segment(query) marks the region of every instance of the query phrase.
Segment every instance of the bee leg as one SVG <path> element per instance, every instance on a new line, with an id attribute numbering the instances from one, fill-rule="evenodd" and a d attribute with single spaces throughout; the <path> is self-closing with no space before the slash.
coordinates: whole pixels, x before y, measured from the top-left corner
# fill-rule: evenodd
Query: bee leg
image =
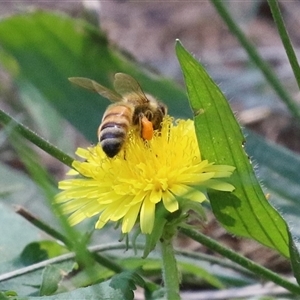
<path id="1" fill-rule="evenodd" d="M 141 137 L 145 140 L 151 140 L 153 136 L 154 132 L 153 125 L 151 121 L 149 121 L 143 113 L 140 113 L 139 118 L 139 122 L 141 130 Z"/>

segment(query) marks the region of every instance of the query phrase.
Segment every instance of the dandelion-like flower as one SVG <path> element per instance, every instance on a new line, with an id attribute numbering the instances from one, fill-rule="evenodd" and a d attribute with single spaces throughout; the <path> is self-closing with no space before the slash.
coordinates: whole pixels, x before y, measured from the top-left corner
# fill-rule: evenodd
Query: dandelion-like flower
<path id="1" fill-rule="evenodd" d="M 70 172 L 75 178 L 61 181 L 58 186 L 63 191 L 58 194 L 55 201 L 61 204 L 62 213 L 69 214 L 69 224 L 74 225 L 92 216 L 100 215 L 95 228 L 101 228 L 109 221 L 122 221 L 122 233 L 129 233 L 139 218 L 141 231 L 146 234 L 150 234 L 153 228 L 157 203 L 162 202 L 166 210 L 171 213 L 180 209 L 180 203 L 186 199 L 202 203 L 206 198 L 205 190 L 212 189 L 229 192 L 235 189 L 232 185 L 218 178 L 230 177 L 235 168 L 227 165 L 215 165 L 206 160 L 202 160 L 196 138 L 193 121 L 189 120 L 180 120 L 173 124 L 171 117 L 166 117 L 163 122 L 161 130 L 149 141 L 145 141 L 133 130 L 129 132 L 129 136 L 123 151 L 113 158 L 108 158 L 99 145 L 85 149 L 79 148 L 76 153 L 86 161 L 73 161 L 73 167 L 76 171 Z"/>

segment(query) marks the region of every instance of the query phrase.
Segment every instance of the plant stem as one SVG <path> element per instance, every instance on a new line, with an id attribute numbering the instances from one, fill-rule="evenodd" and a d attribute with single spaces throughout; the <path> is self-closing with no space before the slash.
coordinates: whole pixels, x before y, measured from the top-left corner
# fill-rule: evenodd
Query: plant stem
<path id="1" fill-rule="evenodd" d="M 234 35 L 238 40 L 248 54 L 253 63 L 259 68 L 264 75 L 266 79 L 273 88 L 277 94 L 282 100 L 286 105 L 290 111 L 299 122 L 300 120 L 300 108 L 290 96 L 286 90 L 283 86 L 278 78 L 269 65 L 261 56 L 254 46 L 250 42 L 245 35 L 232 18 L 227 10 L 224 5 L 224 1 L 216 0 L 211 0 L 211 2 L 214 6 L 218 12 L 220 16 L 227 25 L 229 29 Z"/>
<path id="2" fill-rule="evenodd" d="M 62 234 L 39 219 L 24 208 L 20 206 L 15 206 L 15 209 L 16 213 L 20 215 L 33 225 L 49 235 L 53 238 L 60 241 L 64 244 L 70 249 L 72 245 L 66 237 Z"/>
<path id="3" fill-rule="evenodd" d="M 33 264 L 32 265 L 17 269 L 16 270 L 0 274 L 0 282 L 21 276 L 43 268 L 50 265 L 59 263 L 73 259 L 76 257 L 76 253 L 72 252 L 65 254 Z M 126 250 L 126 245 L 118 243 L 114 243 L 114 244 L 99 245 L 91 246 L 87 248 L 90 253 L 95 254 L 100 251 L 102 252 L 106 251 L 115 250 L 120 250 L 118 249 Z M 144 245 L 139 245 L 142 250 Z"/>
<path id="4" fill-rule="evenodd" d="M 163 265 L 163 279 L 166 292 L 166 299 L 169 300 L 180 300 L 179 289 L 179 277 L 175 255 L 172 243 L 172 238 L 167 237 L 163 237 L 160 242 L 161 242 L 161 249 Z"/>
<path id="5" fill-rule="evenodd" d="M 295 78 L 297 82 L 299 89 L 300 87 L 300 70 L 298 62 L 297 57 L 294 50 L 287 31 L 279 8 L 278 1 L 274 0 L 268 0 L 268 3 L 270 8 L 280 36 L 283 44 L 290 63 L 294 73 Z"/>
<path id="6" fill-rule="evenodd" d="M 22 124 L 17 121 L 2 110 L 0 108 L 0 123 L 1 123 L 7 126 L 11 126 L 15 131 L 21 135 L 26 139 L 30 141 L 37 146 L 42 149 L 47 153 L 52 156 L 56 158 L 63 163 L 68 166 L 72 168 L 72 163 L 74 159 L 53 145 L 48 142 L 44 139 L 40 137 L 35 133 L 31 130 Z"/>
<path id="7" fill-rule="evenodd" d="M 71 242 L 67 237 L 60 233 L 50 226 L 27 211 L 21 207 L 17 207 L 16 212 L 22 216 L 28 221 L 35 226 L 48 234 L 52 237 L 64 243 L 69 250 L 73 251 L 77 248 L 82 248 L 79 252 L 83 250 L 86 251 L 87 255 L 93 257 L 93 259 L 103 266 L 112 271 L 116 273 L 119 273 L 123 271 L 123 269 L 120 265 L 113 261 L 100 254 L 96 253 L 92 253 L 87 249 L 86 249 L 79 244 L 75 242 Z"/>
<path id="8" fill-rule="evenodd" d="M 180 227 L 179 231 L 196 241 L 206 246 L 214 251 L 235 262 L 259 276 L 269 280 L 283 287 L 289 291 L 294 294 L 300 294 L 300 287 L 297 285 L 287 280 L 273 272 L 263 267 L 227 248 L 226 248 L 217 242 L 201 233 L 187 228 Z"/>

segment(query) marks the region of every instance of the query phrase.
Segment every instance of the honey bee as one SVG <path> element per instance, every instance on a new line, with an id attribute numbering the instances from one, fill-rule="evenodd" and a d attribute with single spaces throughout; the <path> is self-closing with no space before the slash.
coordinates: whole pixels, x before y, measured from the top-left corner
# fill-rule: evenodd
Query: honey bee
<path id="1" fill-rule="evenodd" d="M 71 82 L 82 87 L 93 91 L 115 103 L 108 106 L 103 116 L 102 121 L 98 129 L 98 139 L 101 146 L 106 155 L 111 158 L 119 153 L 127 140 L 129 129 L 134 127 L 138 129 L 142 139 L 147 140 L 151 140 L 155 130 L 159 130 L 164 117 L 167 112 L 167 107 L 152 96 L 144 93 L 139 84 L 133 77 L 123 73 L 116 73 L 114 79 L 114 87 L 115 91 L 109 89 L 91 79 L 79 77 L 74 77 L 68 78 Z"/>

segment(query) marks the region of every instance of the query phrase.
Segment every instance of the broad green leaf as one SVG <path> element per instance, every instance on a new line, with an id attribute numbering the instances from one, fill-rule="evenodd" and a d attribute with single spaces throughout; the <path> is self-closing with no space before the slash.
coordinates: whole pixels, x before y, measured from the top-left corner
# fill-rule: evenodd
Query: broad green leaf
<path id="1" fill-rule="evenodd" d="M 299 240 L 300 234 L 299 219 L 300 211 L 299 204 L 300 190 L 299 186 L 300 178 L 299 174 L 300 164 L 300 156 L 287 149 L 273 143 L 265 141 L 264 139 L 248 131 L 247 132 L 247 138 L 248 136 L 246 147 L 248 152 L 258 164 L 258 174 L 260 178 L 262 178 L 263 185 L 270 196 L 270 201 L 277 207 L 278 207 L 288 223 L 292 225 L 291 230 L 293 234 L 289 234 L 290 242 L 290 258 L 294 274 L 298 282 L 300 282 L 300 258 L 298 250 L 293 239 Z"/>
<path id="2" fill-rule="evenodd" d="M 44 240 L 42 241 L 36 241 L 28 244 L 23 250 L 20 256 L 20 259 L 24 266 L 25 266 L 36 263 L 40 261 L 58 256 L 64 254 L 68 252 L 65 247 L 59 244 L 55 241 L 48 240 Z"/>
<path id="3" fill-rule="evenodd" d="M 298 249 L 294 240 L 290 232 L 289 231 L 290 245 L 290 256 L 293 273 L 296 279 L 298 284 L 300 284 L 300 255 Z"/>
<path id="4" fill-rule="evenodd" d="M 75 290 L 68 292 L 63 293 L 50 296 L 33 297 L 18 297 L 18 296 L 13 299 L 17 300 L 72 300 L 76 299 L 85 300 L 89 300 L 93 299 L 102 300 L 124 300 L 123 293 L 119 289 L 115 289 L 110 286 L 110 281 L 105 281 L 105 282 L 95 285 L 83 288 L 79 288 Z"/>
<path id="5" fill-rule="evenodd" d="M 101 265 L 96 263 L 93 264 L 93 265 L 86 268 L 75 268 L 60 282 L 58 290 L 55 292 L 59 293 L 69 291 L 71 286 L 72 289 L 79 288 L 86 286 L 92 285 L 96 283 L 101 282 L 109 278 L 114 275 L 113 271 L 109 270 Z"/>
<path id="6" fill-rule="evenodd" d="M 47 221 L 53 220 L 45 204 L 45 200 L 38 189 L 34 184 L 27 176 L 16 171 L 4 165 L 0 164 L 0 226 L 1 230 L 0 239 L 0 274 L 2 273 L 1 264 L 9 261 L 20 255 L 23 248 L 29 243 L 38 240 L 40 237 L 40 231 L 23 218 L 15 213 L 12 206 L 15 205 L 21 205 L 26 207 L 36 213 L 40 213 Z"/>
<path id="7" fill-rule="evenodd" d="M 269 200 L 281 213 L 287 222 L 291 224 L 292 235 L 298 239 L 300 238 L 300 222 L 299 218 L 300 212 L 299 202 L 300 194 L 300 175 L 299 171 L 300 167 L 300 155 L 272 142 L 268 141 L 261 137 L 247 130 L 246 132 L 247 142 L 245 146 L 247 151 L 252 159 L 258 176 L 266 193 L 269 195 Z"/>
<path id="8" fill-rule="evenodd" d="M 18 204 L 24 206 L 51 223 L 53 219 L 45 203 L 45 200 L 40 191 L 32 181 L 25 175 L 4 165 L 0 164 L 0 188 L 1 192 L 0 201 L 0 226 L 1 230 L 0 239 L 0 277 L 8 272 L 15 271 L 25 266 L 21 262 L 20 257 L 22 250 L 29 244 L 41 238 L 41 231 L 36 228 L 22 217 L 15 213 L 12 206 Z M 40 283 L 41 270 L 28 274 L 24 277 L 18 277 L 8 280 L 0 281 L 0 290 L 15 290 L 20 295 L 27 295 L 36 291 L 35 285 Z"/>
<path id="9" fill-rule="evenodd" d="M 69 131 L 66 122 L 43 96 L 37 89 L 37 88 L 28 82 L 25 84 L 19 84 L 19 93 L 20 101 L 23 105 L 25 109 L 24 116 L 28 127 L 33 129 L 40 135 L 44 138 L 52 141 L 50 142 L 60 148 L 64 148 L 66 152 L 73 150 L 72 136 L 69 134 L 67 140 L 65 137 L 66 133 Z"/>
<path id="10" fill-rule="evenodd" d="M 42 283 L 40 289 L 40 294 L 41 296 L 46 295 L 52 295 L 57 290 L 59 282 L 60 282 L 63 276 L 63 274 L 61 270 L 57 267 L 52 265 L 48 265 L 43 271 L 42 278 Z"/>
<path id="11" fill-rule="evenodd" d="M 29 243 L 39 238 L 40 232 L 20 216 L 15 213 L 10 207 L 6 205 L 1 200 L 0 205 L 0 226 L 1 230 L 0 239 L 0 275 L 6 271 L 14 269 L 13 262 L 9 267 L 9 262 L 17 258 L 21 253 L 22 249 Z M 26 235 L 22 234 L 26 229 Z"/>
<path id="12" fill-rule="evenodd" d="M 17 295 L 17 293 L 13 291 L 9 290 L 8 291 L 2 292 L 0 292 L 0 300 L 12 300 L 16 299 Z"/>
<path id="13" fill-rule="evenodd" d="M 29 244 L 23 249 L 23 250 L 21 254 L 21 262 L 26 266 L 42 261 L 48 259 L 47 251 L 41 248 L 38 242 L 34 242 Z"/>
<path id="14" fill-rule="evenodd" d="M 218 278 L 209 271 L 204 268 L 198 266 L 193 264 L 180 262 L 179 265 L 182 273 L 183 271 L 189 274 L 189 275 L 193 275 L 197 277 L 211 285 L 213 287 L 220 289 L 224 288 L 225 286 Z"/>
<path id="15" fill-rule="evenodd" d="M 136 285 L 138 285 L 142 287 L 146 284 L 142 277 L 139 276 L 136 272 L 132 271 L 125 271 L 112 277 L 110 284 L 110 287 L 120 290 L 123 294 L 124 299 L 134 299 L 134 295 L 133 291 L 136 290 Z"/>
<path id="16" fill-rule="evenodd" d="M 64 247 L 60 246 L 55 241 L 45 241 L 37 242 L 42 238 L 41 231 L 35 227 L 22 217 L 14 212 L 12 206 L 18 204 L 24 206 L 34 214 L 39 216 L 40 219 L 54 225 L 53 218 L 42 194 L 40 190 L 27 175 L 0 164 L 0 187 L 1 191 L 0 206 L 0 225 L 1 229 L 0 240 L 0 290 L 12 290 L 17 291 L 18 295 L 29 295 L 36 292 L 41 282 L 41 278 L 42 271 L 41 269 L 28 273 L 23 276 L 12 276 L 10 272 L 16 272 L 25 266 L 49 257 L 52 257 L 65 251 Z M 10 279 L 6 278 L 10 273 Z"/>
<path id="17" fill-rule="evenodd" d="M 0 201 L 11 207 L 14 205 L 19 205 L 30 211 L 34 215 L 38 215 L 45 222 L 52 223 L 54 227 L 58 227 L 56 223 L 53 215 L 50 209 L 46 199 L 42 192 L 36 184 L 31 180 L 29 176 L 12 168 L 6 166 L 0 163 Z M 21 251 L 24 246 L 18 249 Z M 52 182 L 48 182 L 49 187 Z M 35 159 L 37 161 L 35 156 L 31 159 Z M 23 142 L 19 141 L 19 145 Z M 24 222 L 28 222 L 24 220 Z"/>
<path id="18" fill-rule="evenodd" d="M 242 132 L 226 99 L 219 88 L 212 80 L 198 61 L 189 54 L 178 41 L 175 48 L 182 69 L 190 101 L 195 117 L 195 127 L 199 144 L 203 158 L 207 159 L 218 164 L 225 164 L 235 166 L 236 170 L 230 180 L 235 187 L 235 191 L 231 193 L 223 192 L 209 192 L 209 197 L 213 211 L 216 217 L 229 232 L 241 236 L 252 238 L 269 247 L 276 249 L 285 256 L 289 258 L 289 241 L 287 225 L 280 215 L 270 204 L 266 198 L 254 173 L 250 160 L 244 150 L 244 145 L 245 141 Z"/>
<path id="19" fill-rule="evenodd" d="M 9 67 L 21 90 L 26 92 L 26 98 L 30 97 L 30 92 L 33 91 L 32 96 L 40 95 L 40 99 L 45 99 L 71 123 L 91 141 L 96 141 L 96 132 L 102 117 L 103 112 L 110 103 L 99 95 L 80 88 L 73 85 L 68 81 L 68 77 L 87 77 L 95 80 L 105 86 L 112 88 L 112 77 L 117 72 L 123 72 L 128 73 L 138 80 L 145 91 L 149 92 L 163 101 L 169 106 L 170 113 L 175 116 L 186 116 L 190 114 L 189 107 L 185 94 L 170 81 L 152 75 L 149 81 L 150 73 L 146 76 L 136 64 L 125 57 L 111 47 L 103 34 L 96 28 L 85 22 L 62 15 L 58 15 L 40 11 L 18 15 L 1 20 L 0 25 L 0 43 L 2 50 L 0 54 L 0 60 L 5 66 Z"/>

